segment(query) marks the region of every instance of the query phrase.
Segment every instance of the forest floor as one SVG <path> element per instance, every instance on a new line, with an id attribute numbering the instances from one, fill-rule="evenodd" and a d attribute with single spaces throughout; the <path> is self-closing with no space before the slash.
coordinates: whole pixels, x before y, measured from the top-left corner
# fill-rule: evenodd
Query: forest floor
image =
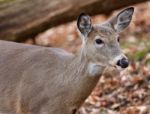
<path id="1" fill-rule="evenodd" d="M 100 79 L 98 84 L 95 89 L 80 109 L 78 113 L 81 114 L 150 114 L 150 12 L 150 1 L 139 5 L 135 5 L 135 12 L 132 23 L 129 28 L 125 30 L 125 31 L 121 36 L 121 45 L 125 54 L 129 57 L 130 62 L 130 66 L 119 74 L 114 71 L 114 69 L 109 69 L 110 72 L 105 73 Z M 63 48 L 69 51 L 74 53 L 80 48 L 81 42 L 80 38 L 78 36 L 76 29 L 76 21 L 70 23 L 58 26 L 38 35 L 34 40 L 27 40 L 26 43 L 28 43 L 46 46 L 59 47 Z M 92 17 L 93 23 L 100 23 L 106 20 L 110 16 L 100 15 Z M 112 15 L 116 13 L 115 11 Z"/>

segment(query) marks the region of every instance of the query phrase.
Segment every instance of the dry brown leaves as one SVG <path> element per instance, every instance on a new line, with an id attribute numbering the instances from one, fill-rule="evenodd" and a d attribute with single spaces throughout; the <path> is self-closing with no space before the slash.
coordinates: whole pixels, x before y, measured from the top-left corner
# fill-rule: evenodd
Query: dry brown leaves
<path id="1" fill-rule="evenodd" d="M 136 10 L 134 18 L 134 22 L 130 26 L 123 35 L 126 38 L 122 41 L 127 43 L 128 45 L 124 47 L 124 52 L 128 55 L 133 55 L 138 52 L 146 49 L 146 51 L 143 56 L 135 60 L 135 57 L 131 57 L 131 62 L 129 68 L 119 74 L 113 68 L 108 68 L 105 73 L 101 78 L 98 84 L 95 89 L 80 109 L 78 113 L 81 114 L 150 114 L 150 50 L 147 49 L 146 44 L 141 42 L 141 39 L 143 39 L 150 44 L 150 40 L 148 39 L 150 34 L 150 12 L 149 14 L 150 8 L 150 2 L 145 3 L 136 6 Z M 72 22 L 65 25 L 58 26 L 38 35 L 34 40 L 27 40 L 26 43 L 34 43 L 38 45 L 50 46 L 63 48 L 71 52 L 76 52 L 80 46 L 81 42 L 76 31 L 76 23 Z M 95 23 L 105 21 L 106 17 L 102 15 L 93 17 L 93 20 Z"/>

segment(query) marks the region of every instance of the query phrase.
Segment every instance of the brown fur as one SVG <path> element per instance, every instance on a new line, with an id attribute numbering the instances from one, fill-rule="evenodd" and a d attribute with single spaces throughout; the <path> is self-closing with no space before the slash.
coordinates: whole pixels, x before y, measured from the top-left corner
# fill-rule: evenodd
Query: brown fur
<path id="1" fill-rule="evenodd" d="M 88 34 L 88 38 L 81 36 L 83 41 L 82 47 L 75 55 L 67 52 L 61 49 L 36 46 L 3 41 L 0 41 L 0 113 L 15 114 L 71 114 L 75 113 L 75 109 L 77 109 L 81 106 L 84 101 L 90 94 L 97 83 L 105 67 L 117 56 L 123 55 L 121 51 L 118 43 L 116 37 L 118 34 L 108 23 L 101 25 L 93 25 L 92 31 Z M 105 41 L 105 46 L 99 49 L 95 44 L 95 36 L 99 36 Z"/>
<path id="2" fill-rule="evenodd" d="M 82 59 L 79 54 L 79 56 L 75 56 L 64 51 L 64 50 L 53 48 L 48 48 L 36 46 L 27 45 L 1 41 L 0 44 L 0 53 L 1 51 L 0 58 L 0 79 L 1 83 L 0 84 L 0 110 L 8 111 L 12 111 L 14 113 L 23 114 L 32 113 L 37 114 L 41 111 L 49 111 L 46 113 L 53 114 L 66 114 L 71 113 L 72 109 L 78 108 L 91 92 L 93 88 L 98 80 L 98 77 L 94 78 L 95 77 L 87 77 L 88 73 L 86 72 L 88 64 L 86 59 Z M 85 90 L 81 89 L 85 87 Z"/>

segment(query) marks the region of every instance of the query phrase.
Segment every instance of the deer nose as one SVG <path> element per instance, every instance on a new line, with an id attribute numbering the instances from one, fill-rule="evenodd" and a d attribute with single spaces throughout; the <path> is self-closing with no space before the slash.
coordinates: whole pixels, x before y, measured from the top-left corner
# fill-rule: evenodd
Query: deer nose
<path id="1" fill-rule="evenodd" d="M 125 58 L 120 59 L 122 60 L 118 60 L 117 65 L 121 67 L 122 68 L 127 68 L 129 64 L 129 61 Z"/>

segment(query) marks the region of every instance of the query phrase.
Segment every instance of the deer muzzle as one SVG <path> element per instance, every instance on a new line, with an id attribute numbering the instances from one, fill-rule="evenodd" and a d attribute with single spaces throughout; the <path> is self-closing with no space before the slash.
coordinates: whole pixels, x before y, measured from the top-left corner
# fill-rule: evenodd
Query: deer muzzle
<path id="1" fill-rule="evenodd" d="M 129 64 L 129 63 L 128 59 L 124 58 L 121 59 L 117 61 L 117 65 L 121 67 L 122 68 L 127 68 Z"/>

